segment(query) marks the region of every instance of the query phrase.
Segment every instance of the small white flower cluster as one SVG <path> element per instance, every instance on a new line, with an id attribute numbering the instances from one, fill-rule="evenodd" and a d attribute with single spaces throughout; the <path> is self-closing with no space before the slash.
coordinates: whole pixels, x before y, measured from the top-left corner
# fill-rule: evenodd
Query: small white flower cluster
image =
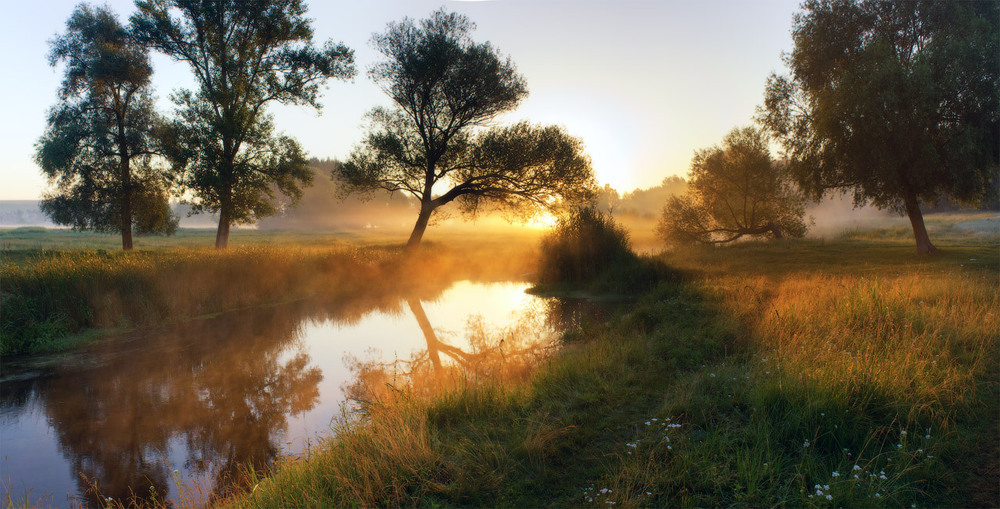
<path id="1" fill-rule="evenodd" d="M 659 418 L 652 417 L 643 423 L 647 426 L 652 426 L 655 424 L 659 424 L 663 429 L 662 441 L 667 442 L 671 441 L 666 429 L 671 428 L 680 428 L 681 424 L 670 422 L 671 418 L 666 418 L 661 422 Z M 625 443 L 626 446 L 634 449 L 641 440 L 637 440 L 634 442 Z M 672 445 L 667 445 L 667 450 L 672 450 Z M 632 454 L 631 450 L 626 453 Z"/>
<path id="2" fill-rule="evenodd" d="M 606 498 L 608 494 L 613 493 L 613 490 L 606 488 L 602 488 L 595 493 L 594 490 L 594 486 L 590 485 L 583 490 L 583 497 L 586 502 L 590 503 L 594 502 L 595 497 L 599 499 L 602 497 Z M 611 500 L 605 500 L 606 505 L 613 505 L 616 503 Z"/>
<path id="3" fill-rule="evenodd" d="M 816 484 L 814 487 L 815 492 L 808 495 L 808 498 L 813 498 L 815 497 L 824 498 L 829 501 L 833 499 L 833 495 L 829 493 L 830 489 L 830 485 L 823 485 Z"/>
<path id="4" fill-rule="evenodd" d="M 634 449 L 637 448 L 638 442 L 640 440 L 637 440 L 633 442 L 627 442 L 625 445 L 630 448 Z M 627 451 L 627 454 L 631 455 L 633 451 Z"/>

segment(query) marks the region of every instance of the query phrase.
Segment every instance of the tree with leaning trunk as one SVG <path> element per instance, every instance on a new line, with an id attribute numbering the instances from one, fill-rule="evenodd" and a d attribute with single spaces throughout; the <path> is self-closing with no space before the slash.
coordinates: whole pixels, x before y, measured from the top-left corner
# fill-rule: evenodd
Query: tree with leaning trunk
<path id="1" fill-rule="evenodd" d="M 469 35 L 476 26 L 465 16 L 440 10 L 418 24 L 409 19 L 389 24 L 386 32 L 373 36 L 372 43 L 387 60 L 373 66 L 368 74 L 394 102 L 395 108 L 376 108 L 369 114 L 370 126 L 366 139 L 334 173 L 347 192 L 400 191 L 420 199 L 421 207 L 407 246 L 411 249 L 419 245 L 432 214 L 441 207 L 456 200 L 464 212 L 473 215 L 485 208 L 497 208 L 519 217 L 527 217 L 542 209 L 585 199 L 593 186 L 593 173 L 581 142 L 557 127 L 532 125 L 525 122 L 503 127 L 492 126 L 496 116 L 515 108 L 527 93 L 526 85 L 510 60 L 504 58 L 488 43 L 474 43 Z"/>
<path id="2" fill-rule="evenodd" d="M 656 229 L 657 235 L 667 243 L 683 243 L 694 242 L 717 244 L 732 242 L 745 236 L 780 239 L 786 237 L 802 237 L 806 232 L 804 198 L 788 177 L 784 165 L 772 160 L 765 134 L 759 128 L 747 127 L 732 130 L 724 139 L 722 145 L 697 151 L 692 161 L 686 193 L 669 198 Z"/>
<path id="3" fill-rule="evenodd" d="M 274 126 L 265 108 L 272 102 L 319 107 L 319 88 L 328 78 L 351 79 L 355 74 L 352 49 L 328 41 L 321 49 L 312 45 L 313 32 L 302 0 L 138 0 L 138 11 L 131 19 L 136 34 L 147 45 L 191 66 L 198 90 L 177 92 L 173 98 L 180 110 L 170 134 L 169 154 L 181 185 L 193 195 L 193 211 L 217 212 L 220 218 L 215 247 L 226 248 L 231 224 L 249 223 L 276 212 L 274 201 L 276 190 L 293 198 L 300 196 L 300 186 L 312 180 L 304 152 L 293 138 L 274 134 Z"/>
<path id="4" fill-rule="evenodd" d="M 818 199 L 830 188 L 851 191 L 856 205 L 871 203 L 909 216 L 918 253 L 934 253 L 919 203 L 934 203 L 942 196 L 973 203 L 982 199 L 996 178 L 1000 160 L 1000 4 L 994 2 L 874 1 L 808 0 L 793 21 L 794 50 L 785 58 L 792 76 L 770 76 L 758 118 L 781 143 L 791 171 L 802 188 Z"/>
<path id="5" fill-rule="evenodd" d="M 107 232 L 121 232 L 123 250 L 133 249 L 133 229 L 140 233 L 174 233 L 179 220 L 170 213 L 167 190 L 168 182 L 162 168 L 155 164 L 159 151 L 155 133 L 160 130 L 161 121 L 154 109 L 150 89 L 151 68 L 147 52 L 129 33 L 111 10 L 80 4 L 66 22 L 66 32 L 52 40 L 49 58 L 52 65 L 65 63 L 65 78 L 59 90 L 60 102 L 49 111 L 47 129 L 36 145 L 36 161 L 55 188 L 42 199 L 41 208 L 58 224 Z"/>

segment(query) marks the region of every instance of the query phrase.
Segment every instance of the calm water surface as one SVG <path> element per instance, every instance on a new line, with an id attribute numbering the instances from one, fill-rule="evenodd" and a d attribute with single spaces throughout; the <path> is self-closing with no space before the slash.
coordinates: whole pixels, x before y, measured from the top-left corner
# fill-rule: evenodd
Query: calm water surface
<path id="1" fill-rule="evenodd" d="M 246 465 L 265 467 L 281 456 L 301 454 L 330 431 L 332 423 L 353 407 L 347 393 L 357 389 L 359 374 L 374 366 L 404 372 L 416 365 L 439 369 L 471 364 L 479 354 L 503 349 L 504 332 L 515 326 L 537 328 L 530 336 L 550 346 L 554 322 L 539 319 L 551 305 L 525 293 L 526 283 L 485 283 L 458 282 L 439 294 L 417 298 L 347 299 L 297 303 L 242 311 L 165 328 L 122 335 L 69 354 L 4 362 L 0 371 L 0 447 L 3 500 L 28 496 L 33 503 L 48 505 L 99 502 L 92 485 L 100 487 L 100 496 L 127 500 L 132 492 L 144 498 L 154 491 L 175 501 L 205 502 L 213 491 L 228 487 Z"/>

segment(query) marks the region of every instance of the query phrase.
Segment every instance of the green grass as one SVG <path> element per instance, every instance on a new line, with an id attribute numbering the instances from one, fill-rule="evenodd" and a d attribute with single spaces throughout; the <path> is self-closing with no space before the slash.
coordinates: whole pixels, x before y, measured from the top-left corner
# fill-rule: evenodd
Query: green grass
<path id="1" fill-rule="evenodd" d="M 642 260 L 671 270 L 607 321 L 586 321 L 565 333 L 562 348 L 548 355 L 486 356 L 472 374 L 455 369 L 433 375 L 416 373 L 409 385 L 387 384 L 389 374 L 370 370 L 357 383 L 367 403 L 361 416 L 345 416 L 307 458 L 287 458 L 271 472 L 247 472 L 247 489 L 215 504 L 245 507 L 330 506 L 590 506 L 991 507 L 1000 503 L 1000 332 L 1000 247 L 993 236 L 976 234 L 935 218 L 932 239 L 943 252 L 933 256 L 916 256 L 911 239 L 899 232 L 854 231 L 832 240 L 757 243 L 669 252 Z M 508 277 L 528 270 L 531 249 L 515 248 L 511 238 L 466 231 L 434 238 L 416 265 L 399 266 L 391 251 L 370 235 L 355 252 L 325 236 L 308 248 L 263 237 L 229 253 L 163 247 L 140 253 L 32 253 L 4 264 L 4 270 L 37 271 L 39 281 L 87 280 L 61 271 L 106 271 L 137 296 L 152 291 L 132 276 L 148 263 L 159 271 L 176 259 L 172 275 L 187 274 L 196 264 L 254 274 L 259 266 L 281 275 L 315 263 L 304 275 L 343 266 L 353 268 L 323 281 L 370 284 L 351 263 L 370 264 L 373 252 L 386 252 L 387 266 L 398 267 L 387 288 L 458 277 Z M 508 353 L 533 341 L 524 328 L 505 335 Z M 262 288 L 316 288 L 316 283 L 292 278 Z M 281 297 L 261 289 L 254 301 Z M 54 300 L 53 309 L 74 309 Z M 356 252 L 355 262 L 338 258 Z"/>
<path id="2" fill-rule="evenodd" d="M 66 349 L 97 336 L 94 329 L 128 329 L 162 324 L 244 308 L 310 298 L 350 297 L 362 289 L 397 294 L 425 287 L 439 288 L 456 279 L 506 280 L 519 278 L 531 270 L 531 245 L 505 238 L 461 243 L 457 249 L 427 241 L 418 256 L 402 258 L 402 248 L 377 235 L 367 235 L 364 242 L 343 242 L 344 235 L 259 234 L 235 241 L 229 250 L 185 246 L 185 239 L 175 239 L 181 247 L 169 245 L 126 252 L 100 248 L 107 236 L 66 231 L 31 231 L 26 232 L 45 245 L 59 245 L 67 234 L 81 243 L 66 249 L 10 248 L 0 260 L 0 308 L 0 355 L 40 353 Z"/>
<path id="3" fill-rule="evenodd" d="M 384 390 L 360 419 L 345 419 L 309 458 L 284 462 L 270 475 L 251 478 L 252 491 L 227 499 L 224 505 L 259 507 L 302 506 L 700 506 L 885 507 L 994 506 L 999 502 L 997 458 L 1000 346 L 1000 252 L 995 244 L 960 236 L 936 240 L 944 253 L 920 258 L 906 241 L 855 240 L 749 243 L 725 248 L 666 253 L 657 259 L 681 272 L 682 278 L 660 283 L 606 323 L 590 323 L 565 335 L 570 341 L 557 353 L 522 368 L 518 379 L 461 376 L 457 372 L 434 392 L 425 388 L 433 382 L 416 379 L 410 388 Z M 511 365 L 498 359 L 496 373 Z"/>

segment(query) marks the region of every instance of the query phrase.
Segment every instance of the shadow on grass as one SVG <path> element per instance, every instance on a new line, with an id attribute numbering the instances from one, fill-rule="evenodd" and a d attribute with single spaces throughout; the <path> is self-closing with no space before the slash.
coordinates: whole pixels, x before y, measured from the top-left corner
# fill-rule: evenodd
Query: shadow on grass
<path id="1" fill-rule="evenodd" d="M 659 507 L 720 505 L 861 506 L 977 506 L 996 501 L 995 446 L 997 405 L 996 281 L 965 272 L 949 256 L 918 264 L 890 265 L 892 254 L 851 261 L 852 267 L 873 267 L 876 278 L 824 263 L 840 256 L 817 244 L 778 248 L 800 253 L 801 263 L 772 263 L 772 248 L 750 246 L 714 254 L 700 271 L 687 270 L 684 277 L 658 282 L 632 305 L 606 320 L 572 327 L 560 352 L 540 362 L 527 382 L 487 376 L 455 378 L 448 389 L 417 399 L 404 387 L 394 387 L 359 420 L 344 424 L 326 446 L 307 461 L 283 466 L 253 493 L 229 501 L 235 505 L 276 506 L 315 503 L 330 505 L 425 505 L 514 506 L 598 504 Z M 921 284 L 931 272 L 938 279 Z"/>

